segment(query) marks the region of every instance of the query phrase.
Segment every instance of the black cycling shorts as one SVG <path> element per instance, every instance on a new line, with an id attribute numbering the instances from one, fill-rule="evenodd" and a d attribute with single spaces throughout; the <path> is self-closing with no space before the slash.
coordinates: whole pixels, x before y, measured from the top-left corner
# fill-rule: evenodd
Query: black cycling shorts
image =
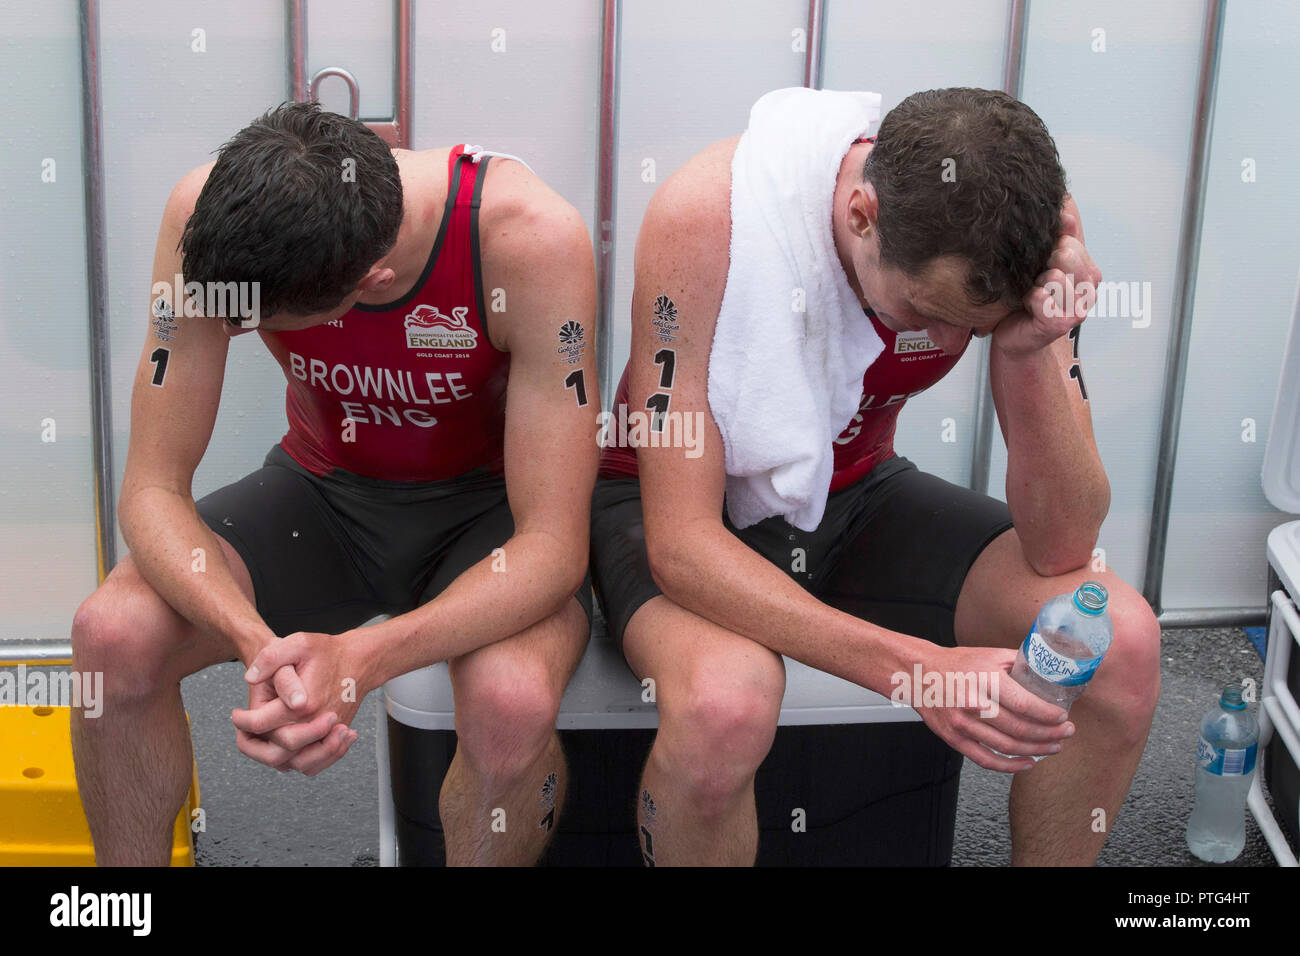
<path id="1" fill-rule="evenodd" d="M 278 636 L 303 631 L 337 634 L 381 614 L 396 616 L 429 602 L 461 574 L 505 543 L 515 533 L 503 476 L 482 468 L 450 479 L 426 482 L 400 482 L 357 475 L 339 468 L 321 477 L 304 468 L 277 444 L 268 453 L 261 469 L 198 500 L 198 515 L 239 553 L 251 575 L 258 613 Z M 575 595 L 590 618 L 592 613 L 589 577 Z"/>
<path id="2" fill-rule="evenodd" d="M 812 532 L 801 531 L 777 516 L 738 531 L 723 517 L 729 530 L 826 604 L 882 627 L 956 647 L 954 628 L 956 605 L 965 577 L 984 547 L 1014 524 L 1005 503 L 922 472 L 904 456 L 887 458 L 855 484 L 831 493 L 821 525 Z M 662 593 L 653 580 L 646 551 L 638 479 L 601 479 L 593 494 L 591 551 L 593 583 L 612 637 L 619 642 L 632 615 L 650 599 Z"/>

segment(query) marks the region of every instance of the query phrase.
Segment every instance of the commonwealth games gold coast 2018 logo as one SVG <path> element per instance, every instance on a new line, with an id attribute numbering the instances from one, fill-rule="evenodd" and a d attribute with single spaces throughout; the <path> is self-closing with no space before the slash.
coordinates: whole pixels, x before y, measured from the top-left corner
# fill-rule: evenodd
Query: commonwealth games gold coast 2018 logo
<path id="1" fill-rule="evenodd" d="M 408 348 L 447 350 L 470 350 L 477 346 L 477 332 L 467 321 L 468 307 L 452 307 L 450 316 L 441 313 L 437 307 L 422 304 L 405 318 L 404 325 Z"/>
<path id="2" fill-rule="evenodd" d="M 932 341 L 924 330 L 915 332 L 901 332 L 897 334 L 894 347 L 894 354 L 912 353 L 939 350 L 939 346 Z"/>

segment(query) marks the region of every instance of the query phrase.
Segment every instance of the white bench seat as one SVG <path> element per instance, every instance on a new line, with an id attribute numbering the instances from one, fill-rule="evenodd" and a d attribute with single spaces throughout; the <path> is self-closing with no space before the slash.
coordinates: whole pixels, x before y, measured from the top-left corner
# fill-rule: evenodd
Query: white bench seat
<path id="1" fill-rule="evenodd" d="M 643 700 L 644 688 L 635 678 L 612 641 L 602 633 L 595 634 L 564 695 L 556 727 L 567 730 L 656 728 L 657 711 L 654 703 Z M 780 725 L 813 725 L 920 720 L 911 707 L 896 706 L 886 697 L 786 657 L 787 684 L 779 721 Z M 447 664 L 439 663 L 390 680 L 383 688 L 386 712 L 403 725 L 430 730 L 454 730 L 453 695 Z"/>

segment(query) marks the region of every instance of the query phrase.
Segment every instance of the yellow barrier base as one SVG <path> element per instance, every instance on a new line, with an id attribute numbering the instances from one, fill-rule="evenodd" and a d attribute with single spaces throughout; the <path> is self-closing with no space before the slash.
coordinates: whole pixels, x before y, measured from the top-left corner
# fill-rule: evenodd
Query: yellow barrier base
<path id="1" fill-rule="evenodd" d="M 70 739 L 70 707 L 4 706 L 0 708 L 0 866 L 94 866 L 93 844 L 78 792 Z M 191 790 L 173 828 L 172 866 L 194 866 L 194 854 L 190 826 L 192 811 L 199 806 L 198 769 L 194 769 Z"/>

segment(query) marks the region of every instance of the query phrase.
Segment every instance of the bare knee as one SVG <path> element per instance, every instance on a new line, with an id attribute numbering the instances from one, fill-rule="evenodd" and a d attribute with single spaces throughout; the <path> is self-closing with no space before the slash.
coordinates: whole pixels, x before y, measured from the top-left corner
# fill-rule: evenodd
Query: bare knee
<path id="1" fill-rule="evenodd" d="M 774 739 L 784 688 L 784 668 L 774 654 L 770 660 L 716 663 L 698 668 L 678 694 L 673 687 L 663 689 L 660 704 L 660 730 L 656 743 L 656 757 L 687 792 L 697 813 L 722 812 L 750 787 L 755 773 L 768 753 Z"/>
<path id="2" fill-rule="evenodd" d="M 169 683 L 174 683 L 181 675 L 170 675 L 168 665 L 169 651 L 175 646 L 177 626 L 185 623 L 152 589 L 134 569 L 120 567 L 78 607 L 70 631 L 74 670 L 103 673 L 105 697 L 120 704 L 147 699 L 154 696 Z"/>
<path id="3" fill-rule="evenodd" d="M 544 667 L 517 662 L 508 665 L 495 667 L 490 674 L 479 675 L 457 687 L 455 717 L 458 749 L 473 768 L 504 788 L 516 784 L 543 753 L 553 735 L 560 704 L 560 695 L 552 690 Z"/>
<path id="4" fill-rule="evenodd" d="M 1160 693 L 1160 654 L 1161 630 L 1158 620 L 1144 598 L 1132 588 L 1117 578 L 1105 582 L 1110 595 L 1109 612 L 1114 628 L 1114 639 L 1086 695 L 1093 710 L 1100 708 L 1115 726 L 1115 732 L 1135 743 L 1145 742 Z"/>

